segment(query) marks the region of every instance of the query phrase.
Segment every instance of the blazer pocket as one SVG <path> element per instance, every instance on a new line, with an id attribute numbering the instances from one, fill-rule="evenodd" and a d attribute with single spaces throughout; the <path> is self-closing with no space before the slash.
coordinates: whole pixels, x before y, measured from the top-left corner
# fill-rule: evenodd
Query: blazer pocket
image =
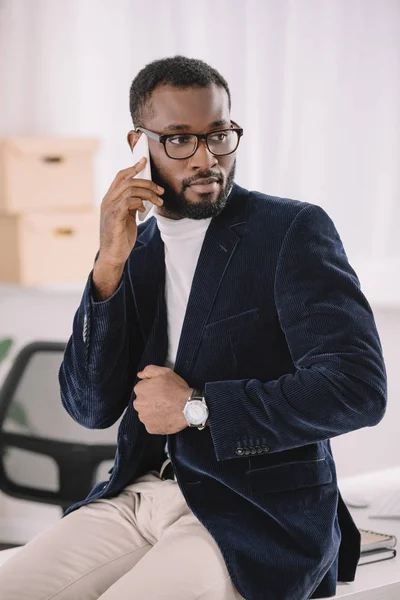
<path id="1" fill-rule="evenodd" d="M 234 331 L 259 320 L 259 308 L 256 307 L 247 311 L 233 315 L 218 321 L 210 323 L 205 326 L 204 335 L 205 338 L 229 334 Z"/>
<path id="2" fill-rule="evenodd" d="M 245 476 L 250 489 L 252 492 L 271 493 L 288 491 L 331 483 L 332 479 L 332 472 L 325 458 L 310 461 L 296 462 L 251 470 L 246 472 Z"/>

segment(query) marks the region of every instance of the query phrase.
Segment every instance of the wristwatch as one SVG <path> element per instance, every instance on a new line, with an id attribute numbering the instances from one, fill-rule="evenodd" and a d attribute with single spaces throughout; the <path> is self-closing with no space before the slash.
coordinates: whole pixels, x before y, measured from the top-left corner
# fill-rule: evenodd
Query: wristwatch
<path id="1" fill-rule="evenodd" d="M 203 391 L 195 388 L 191 395 L 188 399 L 183 411 L 183 413 L 188 423 L 189 427 L 196 427 L 200 430 L 204 429 L 209 415 L 209 411 L 206 403 Z"/>

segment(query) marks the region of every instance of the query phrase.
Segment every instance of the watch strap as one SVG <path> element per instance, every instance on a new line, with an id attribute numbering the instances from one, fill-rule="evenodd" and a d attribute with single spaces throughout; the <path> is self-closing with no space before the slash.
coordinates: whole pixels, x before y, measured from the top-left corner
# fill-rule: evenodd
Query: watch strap
<path id="1" fill-rule="evenodd" d="M 201 400 L 204 398 L 204 394 L 203 390 L 196 388 L 194 388 L 189 400 L 191 401 L 194 400 Z"/>

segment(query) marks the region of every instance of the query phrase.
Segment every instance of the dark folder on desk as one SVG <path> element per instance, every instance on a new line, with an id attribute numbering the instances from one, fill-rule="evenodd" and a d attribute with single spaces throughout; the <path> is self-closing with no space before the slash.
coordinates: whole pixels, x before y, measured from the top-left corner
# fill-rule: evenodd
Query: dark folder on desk
<path id="1" fill-rule="evenodd" d="M 382 549 L 365 552 L 361 553 L 358 565 L 359 566 L 366 564 L 387 560 L 396 556 L 396 549 Z"/>
<path id="2" fill-rule="evenodd" d="M 387 560 L 396 556 L 396 549 L 394 548 L 397 542 L 396 537 L 393 535 L 383 534 L 363 529 L 359 529 L 361 536 L 361 553 L 358 565 L 366 564 L 380 561 Z"/>

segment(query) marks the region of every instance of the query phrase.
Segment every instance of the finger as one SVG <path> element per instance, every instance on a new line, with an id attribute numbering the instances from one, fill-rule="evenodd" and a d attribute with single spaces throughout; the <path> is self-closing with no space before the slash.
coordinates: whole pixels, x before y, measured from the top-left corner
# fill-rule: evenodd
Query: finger
<path id="1" fill-rule="evenodd" d="M 146 209 L 144 205 L 143 206 L 143 202 L 142 205 L 138 207 L 140 208 L 134 209 L 128 209 L 128 212 L 131 217 L 135 217 L 136 215 L 136 210 L 142 213 L 146 211 Z"/>
<path id="2" fill-rule="evenodd" d="M 116 179 L 120 182 L 128 177 L 133 177 L 139 173 L 143 170 L 146 164 L 147 160 L 147 158 L 143 156 L 139 161 L 129 167 L 125 169 L 120 170 L 118 174 L 117 175 Z"/>
<path id="3" fill-rule="evenodd" d="M 128 177 L 130 178 L 125 178 L 115 190 L 116 193 L 121 193 L 128 189 L 133 187 L 138 188 L 150 190 L 156 194 L 160 195 L 164 193 L 165 189 L 157 184 L 151 180 L 146 179 L 136 178 Z"/>
<path id="4" fill-rule="evenodd" d="M 150 379 L 150 378 L 162 375 L 172 370 L 170 368 L 156 365 L 147 365 L 143 370 L 137 373 L 138 377 L 143 378 L 141 379 L 146 378 Z"/>
<path id="5" fill-rule="evenodd" d="M 109 208 L 122 200 L 136 197 L 140 197 L 141 200 L 147 200 L 158 206 L 163 206 L 163 201 L 157 193 L 160 194 L 161 192 L 154 193 L 153 191 L 154 182 L 150 182 L 153 186 L 147 185 L 147 180 L 130 180 L 136 182 L 134 183 L 128 182 L 128 185 L 120 186 L 106 195 L 102 202 L 102 207 Z M 141 187 L 142 181 L 144 185 Z"/>
<path id="6" fill-rule="evenodd" d="M 117 174 L 109 189 L 109 191 L 114 189 L 125 179 L 130 177 L 134 177 L 141 172 L 144 168 L 146 164 L 147 158 L 143 156 L 138 162 L 131 166 L 125 169 L 120 170 Z"/>
<path id="7" fill-rule="evenodd" d="M 153 192 L 152 190 L 134 186 L 130 186 L 119 194 L 116 191 L 111 198 L 109 204 L 115 203 L 117 201 L 123 200 L 132 197 L 139 197 L 143 200 L 147 200 L 159 206 L 160 206 L 164 203 L 162 198 Z"/>
<path id="8" fill-rule="evenodd" d="M 147 158 L 143 156 L 139 161 L 130 167 L 121 171 L 122 179 L 125 179 L 133 177 L 142 171 L 145 167 L 148 159 Z"/>
<path id="9" fill-rule="evenodd" d="M 125 214 L 133 210 L 146 209 L 143 198 L 140 198 L 136 196 L 128 196 L 130 197 L 123 198 L 116 202 L 111 205 L 111 209 L 114 214 L 118 213 Z M 148 201 L 157 206 L 161 207 L 164 204 L 158 200 L 154 200 L 153 198 L 149 198 Z"/>
<path id="10" fill-rule="evenodd" d="M 144 212 L 146 210 L 141 198 L 133 197 L 129 197 L 121 200 L 113 204 L 110 213 L 112 213 L 112 217 L 118 220 L 123 221 L 125 220 L 128 214 L 133 217 L 136 215 L 136 211 Z"/>

